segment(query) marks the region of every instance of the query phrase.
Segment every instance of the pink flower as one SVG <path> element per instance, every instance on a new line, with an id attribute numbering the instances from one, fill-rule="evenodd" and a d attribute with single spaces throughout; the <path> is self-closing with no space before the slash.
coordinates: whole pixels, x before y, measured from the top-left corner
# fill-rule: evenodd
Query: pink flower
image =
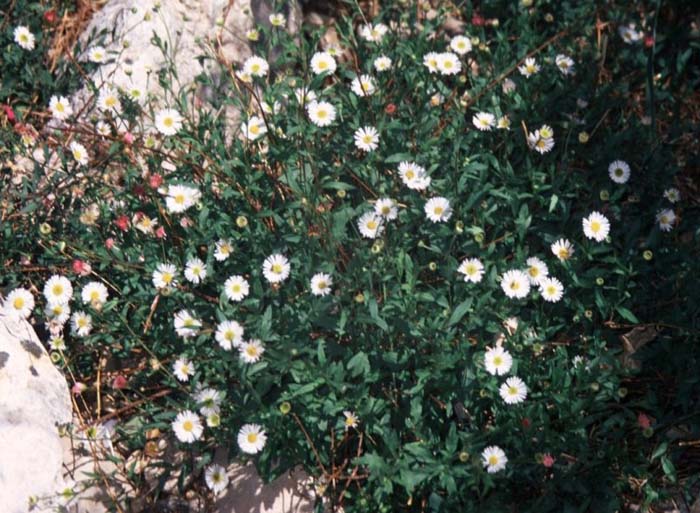
<path id="1" fill-rule="evenodd" d="M 105 245 L 106 249 L 111 250 L 114 246 L 115 242 L 113 238 L 108 238 L 107 240 L 106 238 Z"/>
<path id="2" fill-rule="evenodd" d="M 121 389 L 125 388 L 128 384 L 128 380 L 123 375 L 119 374 L 114 379 L 112 383 L 112 387 L 116 389 Z"/>
<path id="3" fill-rule="evenodd" d="M 193 224 L 191 219 L 187 217 L 183 217 L 180 221 L 180 225 L 184 228 L 187 228 Z"/>
<path id="4" fill-rule="evenodd" d="M 79 259 L 75 259 L 72 263 L 72 268 L 75 273 L 81 276 L 88 276 L 91 272 L 91 268 L 90 264 L 84 261 Z"/>
<path id="5" fill-rule="evenodd" d="M 148 177 L 149 185 L 152 189 L 156 189 L 161 186 L 163 182 L 163 178 L 161 175 L 157 174 L 153 174 Z"/>
<path id="6" fill-rule="evenodd" d="M 157 228 L 155 232 L 155 236 L 158 238 L 166 238 L 166 233 L 164 227 L 161 226 Z"/>
<path id="7" fill-rule="evenodd" d="M 638 425 L 643 429 L 647 429 L 647 428 L 651 427 L 651 420 L 647 415 L 643 413 L 639 413 L 637 420 Z"/>
<path id="8" fill-rule="evenodd" d="M 127 231 L 129 227 L 129 218 L 125 215 L 120 215 L 114 222 L 117 227 L 121 230 L 123 231 Z"/>
<path id="9" fill-rule="evenodd" d="M 543 456 L 542 460 L 542 464 L 547 468 L 551 468 L 555 462 L 555 458 L 549 453 L 545 453 Z"/>
<path id="10" fill-rule="evenodd" d="M 124 133 L 123 138 L 125 144 L 130 145 L 134 142 L 134 136 L 132 133 L 127 131 L 127 132 Z"/>
<path id="11" fill-rule="evenodd" d="M 71 389 L 71 392 L 75 395 L 79 395 L 87 389 L 87 385 L 81 382 L 75 382 Z"/>

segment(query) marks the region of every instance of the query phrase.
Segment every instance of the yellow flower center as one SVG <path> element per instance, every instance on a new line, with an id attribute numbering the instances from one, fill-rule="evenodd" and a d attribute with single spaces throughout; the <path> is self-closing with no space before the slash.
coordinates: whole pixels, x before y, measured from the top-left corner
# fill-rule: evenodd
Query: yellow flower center
<path id="1" fill-rule="evenodd" d="M 371 135 L 367 134 L 365 134 L 362 139 L 362 140 L 365 144 L 369 144 L 373 141 L 373 137 Z"/>
<path id="2" fill-rule="evenodd" d="M 24 307 L 25 301 L 22 297 L 18 297 L 14 299 L 13 306 L 14 308 L 19 310 L 20 309 Z"/>
<path id="3" fill-rule="evenodd" d="M 536 267 L 533 266 L 528 269 L 528 271 L 529 275 L 534 278 L 538 276 L 539 274 L 539 269 Z"/>
<path id="4" fill-rule="evenodd" d="M 381 209 L 381 211 L 383 215 L 387 215 L 390 213 L 391 209 L 390 207 L 385 205 Z"/>
<path id="5" fill-rule="evenodd" d="M 234 338 L 235 340 L 235 333 L 233 330 L 229 330 L 224 333 L 224 338 L 229 341 L 232 341 Z"/>
<path id="6" fill-rule="evenodd" d="M 248 433 L 247 438 L 248 443 L 252 444 L 256 443 L 258 439 L 258 435 L 256 433 L 250 432 L 252 433 Z"/>
<path id="7" fill-rule="evenodd" d="M 185 203 L 185 198 L 184 194 L 178 194 L 174 196 L 174 200 L 177 204 L 181 205 Z"/>
<path id="8" fill-rule="evenodd" d="M 327 69 L 329 66 L 328 62 L 324 60 L 320 60 L 317 64 L 318 69 L 323 70 Z"/>
<path id="9" fill-rule="evenodd" d="M 77 324 L 79 328 L 83 328 L 87 326 L 87 319 L 83 317 L 82 317 L 77 320 Z"/>
<path id="10" fill-rule="evenodd" d="M 258 73 L 260 70 L 260 65 L 256 63 L 251 66 L 251 71 L 254 73 Z"/>
<path id="11" fill-rule="evenodd" d="M 317 117 L 321 119 L 326 118 L 328 114 L 326 110 L 322 109 L 319 109 L 317 112 Z"/>
<path id="12" fill-rule="evenodd" d="M 105 99 L 105 105 L 110 108 L 115 106 L 117 102 L 117 100 L 114 96 L 110 96 Z"/>
<path id="13" fill-rule="evenodd" d="M 93 290 L 90 294 L 90 300 L 93 302 L 97 301 L 99 298 L 99 293 L 97 290 Z"/>
<path id="14" fill-rule="evenodd" d="M 183 430 L 187 432 L 191 432 L 193 430 L 194 426 L 193 422 L 189 420 L 187 420 L 183 422 L 182 426 Z"/>
<path id="15" fill-rule="evenodd" d="M 258 350 L 256 346 L 252 345 L 248 345 L 246 348 L 246 353 L 251 357 L 255 357 L 259 355 Z"/>
<path id="16" fill-rule="evenodd" d="M 55 107 L 55 109 L 59 112 L 64 112 L 65 108 L 63 104 L 60 102 L 58 102 Z"/>
<path id="17" fill-rule="evenodd" d="M 371 221 L 368 221 L 366 226 L 371 230 L 373 230 L 377 228 L 377 222 L 373 220 L 369 220 Z"/>
<path id="18" fill-rule="evenodd" d="M 511 395 L 517 395 L 518 393 L 518 389 L 514 386 L 510 386 L 508 389 L 508 394 Z"/>
<path id="19" fill-rule="evenodd" d="M 282 265 L 278 263 L 276 263 L 271 266 L 272 273 L 273 272 L 277 274 L 281 274 L 283 270 Z"/>
<path id="20" fill-rule="evenodd" d="M 249 126 L 249 132 L 254 135 L 257 135 L 260 131 L 260 127 L 256 124 L 254 124 Z"/>
<path id="21" fill-rule="evenodd" d="M 444 210 L 442 207 L 438 206 L 434 208 L 434 214 L 438 216 L 441 216 L 444 211 Z"/>
<path id="22" fill-rule="evenodd" d="M 520 285 L 518 281 L 513 280 L 509 285 L 511 290 L 518 290 L 520 287 Z"/>
<path id="23" fill-rule="evenodd" d="M 569 256 L 569 252 L 567 248 L 560 248 L 558 251 L 558 255 L 560 259 L 567 259 Z"/>
<path id="24" fill-rule="evenodd" d="M 499 460 L 497 456 L 496 455 L 492 455 L 488 457 L 488 462 L 490 466 L 495 466 L 498 464 Z"/>
<path id="25" fill-rule="evenodd" d="M 601 223 L 597 221 L 592 221 L 590 225 L 591 231 L 594 231 L 592 232 L 597 233 L 601 228 Z"/>
<path id="26" fill-rule="evenodd" d="M 171 282 L 173 279 L 173 275 L 170 273 L 167 272 L 162 274 L 162 281 L 167 284 L 171 283 Z"/>
<path id="27" fill-rule="evenodd" d="M 173 126 L 174 125 L 174 121 L 172 117 L 165 117 L 163 120 L 163 124 L 164 126 L 169 128 Z"/>
<path id="28" fill-rule="evenodd" d="M 406 178 L 410 180 L 411 178 L 412 180 L 415 176 L 415 175 L 414 171 L 409 169 L 405 174 Z"/>
<path id="29" fill-rule="evenodd" d="M 468 266 L 467 264 L 465 271 L 467 275 L 471 275 L 476 274 L 477 270 L 475 265 L 471 264 L 469 264 Z"/>
<path id="30" fill-rule="evenodd" d="M 52 291 L 53 295 L 58 296 L 62 295 L 64 290 L 62 285 L 58 284 L 55 284 L 52 289 Z"/>
<path id="31" fill-rule="evenodd" d="M 241 285 L 237 283 L 235 285 L 234 283 L 231 287 L 232 292 L 237 293 L 239 293 L 241 290 Z"/>
<path id="32" fill-rule="evenodd" d="M 551 296 L 555 295 L 556 291 L 556 287 L 552 285 L 549 285 L 546 290 L 549 295 Z"/>
<path id="33" fill-rule="evenodd" d="M 502 365 L 503 361 L 502 357 L 498 356 L 496 356 L 495 358 L 494 356 L 493 364 L 498 367 L 498 366 Z"/>
<path id="34" fill-rule="evenodd" d="M 326 288 L 327 287 L 327 283 L 324 281 L 319 281 L 317 285 L 318 288 L 322 290 Z"/>

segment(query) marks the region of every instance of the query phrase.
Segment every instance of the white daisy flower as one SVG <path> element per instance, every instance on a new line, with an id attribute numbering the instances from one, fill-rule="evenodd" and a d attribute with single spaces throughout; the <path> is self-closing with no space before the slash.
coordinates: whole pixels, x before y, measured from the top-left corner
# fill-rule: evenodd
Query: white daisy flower
<path id="1" fill-rule="evenodd" d="M 49 341 L 49 349 L 56 351 L 65 351 L 67 348 L 64 337 L 60 336 L 52 336 Z"/>
<path id="2" fill-rule="evenodd" d="M 88 164 L 89 160 L 89 156 L 87 151 L 83 145 L 75 141 L 71 141 L 69 148 L 74 160 L 80 165 L 84 166 Z"/>
<path id="3" fill-rule="evenodd" d="M 528 390 L 526 384 L 519 378 L 514 376 L 508 378 L 505 383 L 502 384 L 499 390 L 499 394 L 506 404 L 517 404 L 522 402 L 526 399 Z"/>
<path id="4" fill-rule="evenodd" d="M 61 326 L 65 324 L 70 317 L 71 311 L 70 306 L 66 303 L 53 303 L 49 302 L 46 306 L 44 311 L 49 320 Z"/>
<path id="5" fill-rule="evenodd" d="M 91 316 L 81 311 L 76 311 L 71 317 L 71 332 L 79 337 L 84 337 L 90 334 L 92 327 L 92 320 Z"/>
<path id="6" fill-rule="evenodd" d="M 574 73 L 574 62 L 571 58 L 567 56 L 562 54 L 558 54 L 555 58 L 555 63 L 558 68 L 563 75 L 569 75 Z"/>
<path id="7" fill-rule="evenodd" d="M 238 347 L 240 358 L 246 363 L 255 363 L 259 361 L 265 351 L 265 349 L 260 340 L 256 339 L 251 339 L 251 340 L 244 342 Z"/>
<path id="8" fill-rule="evenodd" d="M 382 233 L 384 228 L 382 218 L 371 211 L 362 215 L 359 219 L 357 224 L 360 232 L 363 237 L 371 239 L 378 237 Z"/>
<path id="9" fill-rule="evenodd" d="M 296 88 L 294 91 L 295 97 L 298 103 L 303 105 L 311 103 L 317 101 L 317 96 L 315 92 L 304 88 Z"/>
<path id="10" fill-rule="evenodd" d="M 194 284 L 198 284 L 206 278 L 207 274 L 207 268 L 203 261 L 198 258 L 194 258 L 187 261 L 184 273 L 186 279 Z"/>
<path id="11" fill-rule="evenodd" d="M 69 479 L 64 482 L 56 491 L 58 502 L 60 506 L 68 506 L 77 495 L 76 490 L 76 485 L 75 481 Z"/>
<path id="12" fill-rule="evenodd" d="M 511 124 L 511 122 L 508 116 L 503 116 L 498 119 L 496 126 L 499 129 L 506 130 L 510 130 Z"/>
<path id="13" fill-rule="evenodd" d="M 331 288 L 333 284 L 333 279 L 329 274 L 323 273 L 317 273 L 311 278 L 310 285 L 311 289 L 311 293 L 316 296 L 325 296 L 331 293 Z"/>
<path id="14" fill-rule="evenodd" d="M 473 50 L 471 40 L 463 35 L 456 35 L 450 42 L 450 48 L 456 53 L 460 55 L 464 55 Z"/>
<path id="15" fill-rule="evenodd" d="M 624 161 L 620 160 L 614 160 L 608 167 L 608 173 L 610 177 L 615 183 L 622 184 L 626 183 L 629 180 L 631 172 L 630 166 Z"/>
<path id="16" fill-rule="evenodd" d="M 353 428 L 357 428 L 360 422 L 358 416 L 353 411 L 345 410 L 343 414 L 345 418 L 344 423 L 346 429 Z"/>
<path id="17" fill-rule="evenodd" d="M 100 64 L 106 61 L 107 55 L 105 48 L 101 46 L 94 46 L 89 49 L 88 54 L 88 58 L 90 62 Z"/>
<path id="18" fill-rule="evenodd" d="M 166 136 L 171 136 L 176 134 L 182 127 L 183 118 L 177 110 L 173 109 L 163 109 L 156 114 L 155 121 L 156 129 L 162 134 Z"/>
<path id="19" fill-rule="evenodd" d="M 564 288 L 561 282 L 556 278 L 552 277 L 548 277 L 541 280 L 539 284 L 539 291 L 545 301 L 552 302 L 559 302 L 563 296 Z"/>
<path id="20" fill-rule="evenodd" d="M 285 26 L 286 22 L 286 19 L 284 15 L 280 13 L 276 13 L 274 14 L 270 14 L 268 18 L 270 22 L 273 27 L 281 27 Z"/>
<path id="21" fill-rule="evenodd" d="M 230 350 L 234 347 L 239 347 L 243 341 L 243 336 L 245 331 L 243 326 L 236 321 L 226 320 L 218 324 L 215 334 L 215 338 L 219 345 L 221 347 L 226 350 Z"/>
<path id="22" fill-rule="evenodd" d="M 485 369 L 492 375 L 505 375 L 510 371 L 513 362 L 512 357 L 508 352 L 498 345 L 497 347 L 488 349 L 484 358 Z"/>
<path id="23" fill-rule="evenodd" d="M 319 102 L 313 102 L 306 105 L 306 109 L 310 120 L 316 125 L 320 127 L 324 127 L 330 125 L 336 119 L 336 110 L 333 105 L 324 101 Z"/>
<path id="24" fill-rule="evenodd" d="M 528 134 L 527 139 L 527 143 L 529 148 L 534 150 L 541 154 L 544 154 L 552 150 L 554 146 L 554 139 L 551 137 L 544 137 L 539 129 L 535 131 Z"/>
<path id="25" fill-rule="evenodd" d="M 399 173 L 403 182 L 409 189 L 416 190 L 425 190 L 431 184 L 431 179 L 427 174 L 425 168 L 413 162 L 401 162 L 399 165 Z"/>
<path id="26" fill-rule="evenodd" d="M 433 222 L 446 222 L 452 216 L 452 209 L 448 200 L 443 197 L 436 197 L 428 200 L 425 205 L 424 208 L 425 213 L 429 220 Z"/>
<path id="27" fill-rule="evenodd" d="M 457 270 L 460 273 L 464 275 L 464 281 L 467 282 L 477 283 L 482 280 L 484 272 L 484 267 L 481 261 L 476 258 L 465 258 L 461 263 Z"/>
<path id="28" fill-rule="evenodd" d="M 638 42 L 644 37 L 644 32 L 636 30 L 636 26 L 634 23 L 630 23 L 627 25 L 623 25 L 618 28 L 619 33 L 625 43 L 629 44 L 633 44 Z"/>
<path id="29" fill-rule="evenodd" d="M 361 97 L 370 96 L 376 92 L 376 87 L 373 78 L 368 75 L 362 75 L 353 79 L 351 85 L 351 89 L 354 94 Z"/>
<path id="30" fill-rule="evenodd" d="M 177 275 L 177 270 L 176 265 L 164 263 L 159 263 L 152 274 L 152 281 L 155 288 L 160 289 L 170 287 L 174 287 L 177 283 L 176 277 Z"/>
<path id="31" fill-rule="evenodd" d="M 355 146 L 360 150 L 368 152 L 374 150 L 378 147 L 379 135 L 375 127 L 369 126 L 365 126 L 355 131 L 354 138 Z"/>
<path id="32" fill-rule="evenodd" d="M 214 428 L 220 426 L 221 420 L 220 414 L 218 413 L 212 413 L 206 416 L 206 422 L 207 426 Z"/>
<path id="33" fill-rule="evenodd" d="M 220 407 L 223 397 L 220 391 L 210 388 L 205 388 L 198 391 L 195 395 L 195 399 L 200 406 L 200 413 L 205 416 L 206 416 L 212 413 L 217 413 L 220 411 Z"/>
<path id="34" fill-rule="evenodd" d="M 439 54 L 435 52 L 428 52 L 423 58 L 423 63 L 428 69 L 429 73 L 434 73 L 438 72 L 438 66 Z"/>
<path id="35" fill-rule="evenodd" d="M 546 263 L 540 259 L 536 257 L 531 257 L 527 259 L 526 263 L 528 267 L 526 271 L 531 285 L 538 285 L 542 279 L 547 277 L 549 272 Z"/>
<path id="36" fill-rule="evenodd" d="M 540 137 L 547 139 L 549 139 L 553 138 L 554 134 L 554 132 L 551 126 L 545 124 L 540 127 L 539 131 Z"/>
<path id="37" fill-rule="evenodd" d="M 30 51 L 35 48 L 35 37 L 31 31 L 25 26 L 17 26 L 13 32 L 14 40 L 22 49 Z"/>
<path id="38" fill-rule="evenodd" d="M 569 259 L 575 252 L 572 243 L 566 239 L 560 239 L 551 244 L 551 251 L 560 261 L 564 261 Z"/>
<path id="39" fill-rule="evenodd" d="M 22 318 L 27 318 L 30 316 L 35 305 L 35 301 L 31 292 L 24 288 L 14 288 L 7 296 L 3 304 L 3 309 L 12 315 Z"/>
<path id="40" fill-rule="evenodd" d="M 240 449 L 244 452 L 250 454 L 255 454 L 261 451 L 266 444 L 267 436 L 261 425 L 255 424 L 245 424 L 240 430 L 237 437 L 237 441 Z"/>
<path id="41" fill-rule="evenodd" d="M 264 277 L 271 283 L 279 283 L 287 279 L 290 273 L 291 267 L 287 258 L 280 254 L 273 254 L 265 259 L 262 268 Z"/>
<path id="42" fill-rule="evenodd" d="M 610 222 L 605 216 L 595 210 L 586 218 L 582 220 L 584 234 L 587 238 L 596 240 L 598 242 L 604 241 L 608 235 L 610 230 Z"/>
<path id="43" fill-rule="evenodd" d="M 495 117 L 493 114 L 485 112 L 479 112 L 472 117 L 472 122 L 476 128 L 482 131 L 491 131 L 495 125 Z"/>
<path id="44" fill-rule="evenodd" d="M 173 364 L 172 369 L 175 376 L 179 381 L 186 382 L 189 380 L 189 377 L 194 375 L 195 371 L 194 365 L 187 359 L 183 357 L 176 360 Z"/>
<path id="45" fill-rule="evenodd" d="M 360 27 L 359 32 L 360 36 L 364 39 L 369 42 L 380 42 L 385 34 L 388 32 L 388 28 L 385 24 L 381 23 L 373 24 L 366 24 Z"/>
<path id="46" fill-rule="evenodd" d="M 373 65 L 376 71 L 381 72 L 388 71 L 392 66 L 392 60 L 388 57 L 383 55 L 378 57 L 374 60 Z"/>
<path id="47" fill-rule="evenodd" d="M 184 309 L 177 312 L 174 316 L 174 325 L 177 335 L 184 338 L 189 338 L 197 336 L 199 329 L 202 325 L 201 321 L 193 316 L 188 310 Z"/>
<path id="48" fill-rule="evenodd" d="M 282 109 L 282 105 L 279 101 L 275 101 L 271 104 L 266 101 L 261 101 L 261 109 L 263 113 L 270 115 L 275 115 L 279 113 Z"/>
<path id="49" fill-rule="evenodd" d="M 50 98 L 49 108 L 52 114 L 52 117 L 60 121 L 64 120 L 73 114 L 73 110 L 67 98 L 60 96 L 55 95 Z"/>
<path id="50" fill-rule="evenodd" d="M 530 57 L 525 59 L 524 64 L 519 67 L 519 72 L 527 78 L 540 71 L 540 67 L 536 62 L 535 58 Z"/>
<path id="51" fill-rule="evenodd" d="M 122 112 L 122 108 L 118 93 L 115 89 L 110 86 L 104 86 L 100 91 L 97 102 L 98 109 L 104 112 L 107 112 L 113 115 L 117 115 Z"/>
<path id="52" fill-rule="evenodd" d="M 216 495 L 223 491 L 228 485 L 229 479 L 226 473 L 226 469 L 222 466 L 217 464 L 211 464 L 206 467 L 204 477 L 208 488 Z"/>
<path id="53" fill-rule="evenodd" d="M 439 72 L 443 75 L 452 75 L 457 74 L 461 71 L 462 67 L 461 63 L 458 56 L 451 52 L 444 52 L 437 55 L 437 68 Z"/>
<path id="54" fill-rule="evenodd" d="M 229 258 L 229 257 L 233 251 L 233 247 L 229 239 L 221 239 L 215 243 L 215 249 L 214 256 L 217 261 L 224 261 Z"/>
<path id="55" fill-rule="evenodd" d="M 381 198 L 375 201 L 374 210 L 377 215 L 381 216 L 388 221 L 397 219 L 398 214 L 398 210 L 396 201 L 390 198 Z"/>
<path id="56" fill-rule="evenodd" d="M 178 440 L 187 443 L 192 443 L 202 437 L 203 430 L 203 426 L 199 417 L 197 414 L 189 410 L 186 410 L 179 413 L 178 414 L 172 423 L 172 427 Z"/>
<path id="57" fill-rule="evenodd" d="M 241 124 L 241 130 L 245 138 L 252 141 L 255 140 L 267 132 L 267 128 L 263 119 L 257 116 L 252 116 L 248 121 Z"/>
<path id="58" fill-rule="evenodd" d="M 483 465 L 487 470 L 488 473 L 497 473 L 505 468 L 508 460 L 503 450 L 497 446 L 489 446 L 484 449 L 481 456 Z"/>
<path id="59" fill-rule="evenodd" d="M 182 213 L 196 204 L 201 199 L 201 192 L 196 188 L 183 185 L 169 185 L 166 194 L 165 203 L 166 201 L 166 207 L 170 213 Z"/>
<path id="60" fill-rule="evenodd" d="M 94 306 L 99 306 L 104 304 L 108 298 L 108 291 L 106 286 L 101 282 L 95 281 L 91 281 L 82 288 L 81 297 L 84 304 L 90 304 Z"/>
<path id="61" fill-rule="evenodd" d="M 111 135 L 111 130 L 110 125 L 103 121 L 98 121 L 95 126 L 95 129 L 98 134 L 102 136 L 107 136 Z"/>
<path id="62" fill-rule="evenodd" d="M 337 68 L 337 64 L 335 60 L 332 55 L 327 52 L 316 52 L 312 57 L 310 62 L 311 68 L 314 74 L 319 75 L 323 73 L 327 73 L 331 74 L 335 72 Z"/>
<path id="63" fill-rule="evenodd" d="M 675 212 L 671 209 L 663 209 L 658 212 L 656 216 L 657 221 L 661 230 L 667 232 L 672 230 L 675 222 L 676 218 Z"/>
<path id="64" fill-rule="evenodd" d="M 259 31 L 255 29 L 251 29 L 247 31 L 246 31 L 245 35 L 248 40 L 254 42 L 259 40 Z"/>
<path id="65" fill-rule="evenodd" d="M 244 62 L 242 70 L 244 74 L 250 75 L 254 77 L 262 77 L 268 74 L 269 69 L 269 65 L 267 61 L 263 58 L 255 55 L 250 57 Z"/>
<path id="66" fill-rule="evenodd" d="M 506 295 L 507 297 L 520 299 L 526 297 L 530 291 L 530 282 L 527 274 L 519 270 L 510 270 L 503 274 L 501 282 L 501 287 Z"/>
<path id="67" fill-rule="evenodd" d="M 43 291 L 44 296 L 48 303 L 61 304 L 67 304 L 71 299 L 73 293 L 73 289 L 70 281 L 66 277 L 58 275 L 52 275 L 45 284 Z"/>
<path id="68" fill-rule="evenodd" d="M 131 86 L 126 92 L 129 98 L 134 101 L 140 103 L 145 99 L 145 94 L 143 90 L 135 86 Z"/>
<path id="69" fill-rule="evenodd" d="M 674 204 L 680 201 L 680 191 L 676 188 L 670 188 L 665 190 L 663 194 L 664 198 L 668 200 L 670 203 Z"/>
<path id="70" fill-rule="evenodd" d="M 227 279 L 224 285 L 225 294 L 229 300 L 239 302 L 249 295 L 249 284 L 246 279 L 239 275 L 234 275 Z"/>

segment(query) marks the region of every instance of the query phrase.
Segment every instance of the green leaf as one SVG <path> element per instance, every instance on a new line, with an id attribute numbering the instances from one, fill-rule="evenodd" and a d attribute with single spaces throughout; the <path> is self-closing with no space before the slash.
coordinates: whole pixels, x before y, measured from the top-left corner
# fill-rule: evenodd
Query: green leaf
<path id="1" fill-rule="evenodd" d="M 366 353 L 361 351 L 353 356 L 347 364 L 347 368 L 350 372 L 353 377 L 356 377 L 360 375 L 365 375 L 369 373 L 370 369 L 370 365 L 368 357 Z"/>
<path id="2" fill-rule="evenodd" d="M 447 326 L 450 327 L 458 323 L 469 310 L 471 306 L 472 302 L 472 298 L 468 298 L 457 306 L 452 313 L 449 319 Z"/>
<path id="3" fill-rule="evenodd" d="M 619 314 L 625 319 L 635 324 L 639 324 L 640 321 L 638 319 L 630 310 L 626 308 L 621 306 L 617 306 L 616 309 Z"/>

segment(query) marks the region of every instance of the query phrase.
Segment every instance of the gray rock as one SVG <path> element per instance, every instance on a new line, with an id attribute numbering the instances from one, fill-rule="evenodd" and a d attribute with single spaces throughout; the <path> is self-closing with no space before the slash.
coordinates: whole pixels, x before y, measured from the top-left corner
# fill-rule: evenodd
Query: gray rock
<path id="1" fill-rule="evenodd" d="M 41 497 L 53 495 L 62 484 L 62 453 L 58 426 L 71 422 L 72 408 L 67 384 L 63 376 L 53 365 L 30 324 L 26 321 L 9 316 L 0 311 L 0 452 L 2 464 L 0 464 L 0 503 L 5 513 L 26 513 L 30 496 Z M 41 512 L 42 508 L 33 511 Z"/>

